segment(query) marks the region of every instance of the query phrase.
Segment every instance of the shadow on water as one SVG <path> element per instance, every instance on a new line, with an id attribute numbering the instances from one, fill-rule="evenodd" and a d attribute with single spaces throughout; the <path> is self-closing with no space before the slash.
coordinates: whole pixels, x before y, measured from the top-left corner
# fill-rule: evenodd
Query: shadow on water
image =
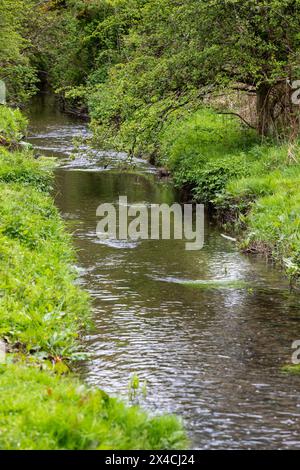
<path id="1" fill-rule="evenodd" d="M 193 252 L 186 251 L 184 241 L 175 240 L 105 243 L 96 237 L 96 209 L 100 203 L 117 201 L 119 195 L 127 195 L 129 202 L 171 203 L 179 199 L 171 184 L 158 181 L 151 167 L 138 159 L 132 172 L 121 171 L 116 164 L 127 158 L 122 154 L 94 151 L 83 145 L 74 148 L 72 138 L 87 135 L 86 126 L 59 113 L 54 106 L 43 105 L 39 102 L 30 112 L 31 126 L 30 141 L 46 154 L 58 156 L 62 164 L 56 172 L 56 202 L 72 231 L 79 258 L 80 284 L 92 294 L 94 309 L 95 329 L 85 338 L 86 346 L 93 356 L 83 366 L 82 373 L 88 382 L 104 389 L 114 395 L 128 397 L 128 384 L 133 373 L 137 374 L 141 381 L 147 381 L 147 395 L 139 395 L 140 404 L 155 412 L 175 412 L 183 417 L 195 448 L 256 448 L 300 448 L 300 407 L 299 394 L 300 378 L 283 374 L 279 369 L 282 364 L 290 361 L 293 341 L 300 338 L 299 295 L 289 291 L 288 284 L 274 268 L 259 258 L 242 256 L 230 241 L 223 239 L 207 217 L 205 231 L 205 246 L 201 251 Z M 182 284 L 177 280 L 217 280 L 244 281 L 248 287 L 199 289 Z"/>

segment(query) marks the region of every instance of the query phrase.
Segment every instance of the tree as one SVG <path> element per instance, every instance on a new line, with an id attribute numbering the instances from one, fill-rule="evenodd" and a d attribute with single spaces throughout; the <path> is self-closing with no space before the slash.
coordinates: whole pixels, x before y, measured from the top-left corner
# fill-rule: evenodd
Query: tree
<path id="1" fill-rule="evenodd" d="M 199 89 L 207 87 L 214 89 L 231 87 L 257 94 L 257 130 L 262 135 L 269 135 L 276 126 L 276 121 L 283 112 L 294 114 L 289 98 L 291 90 L 287 87 L 288 82 L 300 76 L 299 62 L 300 40 L 299 26 L 300 22 L 300 0 L 155 0 L 144 7 L 143 19 L 138 28 L 138 51 L 135 56 L 156 57 L 155 68 L 160 72 L 156 75 L 149 71 L 148 75 L 150 83 L 154 75 L 157 82 L 157 90 L 163 82 L 164 92 L 172 89 L 181 94 L 191 87 Z"/>
<path id="2" fill-rule="evenodd" d="M 0 0 L 0 78 L 6 83 L 9 101 L 19 103 L 25 101 L 35 91 L 36 77 L 35 70 L 31 65 L 27 51 L 29 44 L 26 38 L 26 21 L 29 15 L 32 5 L 30 1 L 18 0 Z"/>
<path id="3" fill-rule="evenodd" d="M 242 84 L 244 90 L 256 91 L 257 97 L 258 130 L 261 135 L 268 135 L 274 127 L 281 110 L 293 111 L 289 101 L 285 99 L 287 87 L 287 81 L 297 77 L 299 69 L 299 56 L 300 36 L 299 32 L 300 14 L 300 0 L 216 0 L 196 1 L 192 0 L 187 2 L 192 8 L 187 11 L 188 19 L 193 25 L 193 30 L 196 35 L 199 54 L 203 59 L 201 65 L 212 83 L 230 85 Z M 214 77 L 210 76 L 213 70 Z"/>
<path id="4" fill-rule="evenodd" d="M 55 89 L 87 100 L 94 120 L 106 135 L 120 136 L 120 140 L 128 139 L 134 147 L 142 132 L 144 141 L 153 139 L 166 120 L 180 109 L 194 109 L 202 105 L 202 97 L 219 90 L 238 89 L 257 95 L 257 130 L 262 135 L 272 134 L 280 125 L 288 125 L 295 117 L 295 110 L 291 104 L 288 80 L 298 79 L 300 42 L 298 27 L 300 23 L 300 0 L 50 0 L 42 2 L 30 0 L 34 13 L 26 12 L 24 21 L 23 0 L 0 0 L 7 25 L 0 34 L 10 38 L 0 57 L 14 57 L 13 62 L 29 56 L 30 62 L 43 73 L 47 73 L 48 79 Z M 16 27 L 12 26 L 12 6 L 17 19 Z"/>

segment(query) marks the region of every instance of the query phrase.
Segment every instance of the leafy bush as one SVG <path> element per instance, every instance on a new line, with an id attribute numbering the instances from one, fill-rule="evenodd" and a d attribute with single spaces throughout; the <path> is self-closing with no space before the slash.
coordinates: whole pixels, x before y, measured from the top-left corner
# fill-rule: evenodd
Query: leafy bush
<path id="1" fill-rule="evenodd" d="M 17 141 L 21 139 L 24 134 L 26 130 L 27 124 L 27 120 L 18 109 L 13 110 L 5 106 L 0 106 L 0 139 L 3 138 L 8 142 Z M 1 146 L 1 139 L 0 144 Z"/>
<path id="2" fill-rule="evenodd" d="M 203 108 L 180 122 L 176 120 L 166 126 L 161 138 L 161 163 L 167 166 L 172 172 L 175 182 L 179 186 L 188 186 L 192 188 L 195 198 L 204 202 L 212 202 L 217 194 L 223 191 L 228 181 L 232 178 L 247 174 L 248 163 L 246 156 L 241 150 L 249 148 L 257 141 L 255 135 L 250 131 L 245 131 L 235 119 L 221 117 L 211 110 Z"/>
<path id="3" fill-rule="evenodd" d="M 215 161 L 208 161 L 204 166 L 203 170 L 196 175 L 195 182 L 195 186 L 193 189 L 194 198 L 198 201 L 209 203 L 214 203 L 217 196 L 223 192 L 228 182 L 233 178 L 244 176 L 247 172 L 247 166 L 243 156 L 234 156 L 230 159 L 226 158 L 222 159 L 220 158 Z"/>

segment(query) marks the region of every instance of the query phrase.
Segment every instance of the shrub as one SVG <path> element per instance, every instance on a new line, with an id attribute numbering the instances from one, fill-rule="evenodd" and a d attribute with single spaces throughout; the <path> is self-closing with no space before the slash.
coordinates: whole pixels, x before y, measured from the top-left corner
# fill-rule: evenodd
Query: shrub
<path id="1" fill-rule="evenodd" d="M 8 142 L 16 141 L 20 140 L 26 131 L 27 121 L 26 119 L 18 109 L 14 110 L 4 106 L 0 106 L 0 137 L 4 138 Z"/>

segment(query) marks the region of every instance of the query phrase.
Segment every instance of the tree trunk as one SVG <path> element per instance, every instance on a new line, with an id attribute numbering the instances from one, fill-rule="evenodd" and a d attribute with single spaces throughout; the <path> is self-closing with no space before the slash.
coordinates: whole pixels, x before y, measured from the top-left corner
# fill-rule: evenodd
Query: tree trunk
<path id="1" fill-rule="evenodd" d="M 271 88 L 268 84 L 263 84 L 258 87 L 257 93 L 257 125 L 258 131 L 261 136 L 265 137 L 269 136 L 272 132 L 273 117 L 272 116 L 272 105 Z"/>

